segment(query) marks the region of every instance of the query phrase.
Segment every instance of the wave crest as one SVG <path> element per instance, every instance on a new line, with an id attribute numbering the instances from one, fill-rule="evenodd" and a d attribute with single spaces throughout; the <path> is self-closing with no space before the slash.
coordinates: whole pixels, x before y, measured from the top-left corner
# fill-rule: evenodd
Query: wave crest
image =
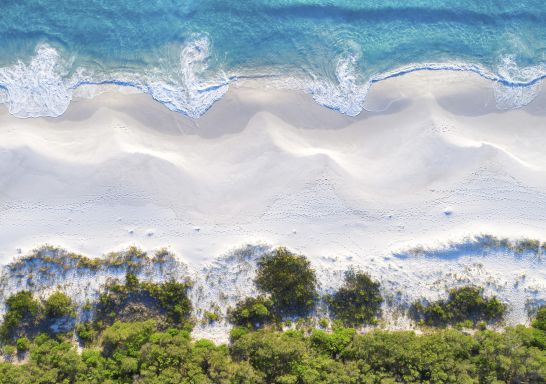
<path id="1" fill-rule="evenodd" d="M 142 72 L 114 72 L 94 71 L 90 68 L 73 68 L 74 59 L 64 59 L 55 48 L 47 45 L 40 45 L 29 62 L 19 61 L 11 66 L 0 68 L 0 103 L 6 104 L 10 113 L 18 117 L 59 116 L 65 112 L 74 96 L 93 97 L 96 93 L 96 86 L 111 84 L 131 88 L 146 93 L 170 109 L 193 118 L 198 118 L 226 93 L 231 82 L 247 78 L 267 79 L 268 86 L 301 90 L 310 94 L 319 104 L 350 116 L 357 116 L 364 108 L 365 100 L 370 89 L 375 83 L 417 71 L 449 71 L 472 72 L 492 82 L 496 102 L 498 109 L 510 109 L 525 106 L 534 100 L 541 88 L 542 81 L 546 76 L 546 65 L 519 67 L 513 55 L 505 57 L 495 73 L 478 64 L 458 63 L 431 63 L 411 64 L 364 79 L 358 71 L 359 52 L 344 55 L 337 60 L 334 73 L 328 77 L 311 74 L 304 76 L 270 75 L 240 76 L 220 74 L 211 74 L 207 71 L 212 43 L 206 35 L 195 34 L 191 36 L 181 48 L 175 62 L 168 62 L 162 67 L 149 68 Z"/>
<path id="2" fill-rule="evenodd" d="M 514 56 L 507 56 L 502 59 L 502 63 L 499 67 L 498 71 L 499 75 L 499 81 L 494 82 L 494 91 L 497 107 L 500 109 L 510 109 L 522 107 L 533 101 L 540 91 L 541 87 L 542 81 L 546 76 L 546 66 L 542 65 L 523 67 L 518 66 Z"/>
<path id="3" fill-rule="evenodd" d="M 208 38 L 201 36 L 196 36 L 182 48 L 179 59 L 179 67 L 175 74 L 166 77 L 161 72 L 141 78 L 132 79 L 133 85 L 147 93 L 173 111 L 181 112 L 193 118 L 197 118 L 206 112 L 214 102 L 221 98 L 228 90 L 229 79 L 217 79 L 204 82 L 199 76 L 207 69 L 206 61 L 210 54 L 210 42 Z"/>
<path id="4" fill-rule="evenodd" d="M 71 63 L 63 60 L 55 49 L 45 44 L 37 47 L 35 56 L 27 63 L 20 61 L 9 67 L 0 68 L 0 86 L 4 91 L 4 96 L 0 101 L 6 104 L 10 113 L 15 116 L 22 117 L 57 116 L 65 112 L 72 98 L 72 90 L 69 82 L 65 78 Z"/>
<path id="5" fill-rule="evenodd" d="M 44 44 L 37 47 L 35 54 L 27 64 L 21 61 L 9 67 L 0 68 L 0 96 L 0 103 L 7 104 L 9 112 L 13 115 L 20 118 L 46 116 L 55 117 L 65 113 L 77 89 L 79 96 L 93 97 L 96 93 L 92 91 L 84 92 L 82 87 L 110 84 L 135 88 L 149 95 L 172 110 L 196 118 L 202 115 L 217 100 L 227 92 L 229 79 L 203 81 L 199 75 L 207 69 L 206 61 L 210 53 L 210 43 L 207 37 L 195 35 L 181 49 L 177 68 L 168 74 L 155 69 L 142 73 L 99 73 L 87 68 L 76 68 L 70 76 L 73 61 L 65 61 L 55 48 Z"/>
<path id="6" fill-rule="evenodd" d="M 371 81 L 363 82 L 359 82 L 356 70 L 356 66 L 357 56 L 351 55 L 339 59 L 336 66 L 335 76 L 338 83 L 320 79 L 314 81 L 306 91 L 311 94 L 315 101 L 322 105 L 350 116 L 356 116 L 362 111 L 365 99 L 371 85 Z"/>

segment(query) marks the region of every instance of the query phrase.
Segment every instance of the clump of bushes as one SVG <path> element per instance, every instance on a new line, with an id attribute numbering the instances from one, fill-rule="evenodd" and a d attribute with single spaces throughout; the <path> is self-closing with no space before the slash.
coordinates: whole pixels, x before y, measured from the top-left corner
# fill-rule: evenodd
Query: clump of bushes
<path id="1" fill-rule="evenodd" d="M 514 251 L 518 253 L 530 252 L 533 253 L 538 254 L 540 250 L 540 241 L 533 239 L 523 239 L 516 241 L 516 242 L 514 246 Z"/>
<path id="2" fill-rule="evenodd" d="M 140 282 L 135 274 L 127 273 L 125 284 L 112 284 L 107 286 L 104 292 L 100 294 L 95 313 L 95 323 L 98 328 L 113 324 L 114 320 L 129 321 L 148 319 L 156 319 L 161 328 L 174 327 L 191 327 L 189 320 L 191 315 L 192 307 L 191 302 L 188 296 L 189 283 L 183 283 L 172 280 L 161 283 Z"/>
<path id="3" fill-rule="evenodd" d="M 7 298 L 6 303 L 7 311 L 4 316 L 4 320 L 0 329 L 0 334 L 3 340 L 13 339 L 18 337 L 24 335 L 26 331 L 31 329 L 38 325 L 41 320 L 43 309 L 41 304 L 38 300 L 34 299 L 32 293 L 28 291 L 21 291 Z"/>
<path id="4" fill-rule="evenodd" d="M 65 294 L 61 292 L 55 292 L 47 298 L 44 304 L 44 308 L 46 316 L 52 318 L 59 318 L 67 316 L 71 317 L 75 317 L 75 310 L 74 306 L 70 297 Z"/>
<path id="5" fill-rule="evenodd" d="M 532 326 L 537 329 L 539 329 L 546 332 L 546 305 L 544 305 L 538 308 L 536 316 L 532 323 Z"/>
<path id="6" fill-rule="evenodd" d="M 65 294 L 61 292 L 56 292 L 51 295 L 43 302 L 34 298 L 31 292 L 27 291 L 21 291 L 7 298 L 6 303 L 7 311 L 0 329 L 0 338 L 6 342 L 11 342 L 29 336 L 33 336 L 41 332 L 55 333 L 51 326 L 59 320 L 73 319 L 75 316 L 75 309 L 71 299 Z M 64 331 L 68 330 L 65 323 L 65 327 L 57 327 L 56 332 Z M 69 322 L 68 329 L 73 325 Z"/>
<path id="7" fill-rule="evenodd" d="M 264 296 L 259 296 L 255 298 L 251 297 L 247 298 L 241 301 L 233 308 L 228 311 L 228 318 L 231 323 L 235 325 L 255 329 L 274 322 L 276 320 L 272 310 L 273 305 L 272 301 Z"/>
<path id="8" fill-rule="evenodd" d="M 332 332 L 314 331 L 309 334 L 292 330 L 283 332 L 267 329 L 242 334 L 228 345 L 217 345 L 207 340 L 192 340 L 188 331 L 177 329 L 158 331 L 155 322 L 149 321 L 117 322 L 104 330 L 99 343 L 91 348 L 83 348 L 80 354 L 68 338 L 40 335 L 30 342 L 30 355 L 24 362 L 17 364 L 4 361 L 0 362 L 0 383 L 253 383 L 257 384 L 276 383 L 326 384 L 337 383 L 546 383 L 546 350 L 533 344 L 533 330 L 522 326 L 505 329 L 502 333 L 489 330 L 475 332 L 471 335 L 452 329 L 439 329 L 419 335 L 409 331 L 373 331 L 360 335 L 350 328 L 337 328 Z M 5 354 L 15 354 L 15 347 L 3 349 Z"/>
<path id="9" fill-rule="evenodd" d="M 467 286 L 450 290 L 449 295 L 447 300 L 440 300 L 426 304 L 422 302 L 417 302 L 413 304 L 410 312 L 413 317 L 427 325 L 438 326 L 452 325 L 464 322 L 474 325 L 479 322 L 496 322 L 502 319 L 506 311 L 506 306 L 495 297 L 487 298 L 483 297 L 483 289 L 478 287 Z"/>
<path id="10" fill-rule="evenodd" d="M 264 256 L 259 260 L 257 275 L 255 282 L 258 289 L 269 297 L 272 303 L 272 309 L 275 314 L 281 317 L 292 316 L 307 316 L 313 309 L 317 299 L 317 282 L 315 272 L 311 267 L 309 262 L 305 256 L 295 254 L 289 251 L 285 248 L 280 247 L 270 253 Z"/>
<path id="11" fill-rule="evenodd" d="M 81 322 L 77 324 L 75 328 L 76 334 L 82 342 L 85 345 L 89 344 L 95 340 L 98 334 L 98 333 L 94 326 L 92 322 L 87 321 L 85 322 Z"/>
<path id="12" fill-rule="evenodd" d="M 383 299 L 380 292 L 380 283 L 372 280 L 368 274 L 352 270 L 345 272 L 345 279 L 344 284 L 338 291 L 331 295 L 326 297 L 326 301 L 334 318 L 341 321 L 345 326 L 358 326 L 366 324 L 376 324 Z"/>

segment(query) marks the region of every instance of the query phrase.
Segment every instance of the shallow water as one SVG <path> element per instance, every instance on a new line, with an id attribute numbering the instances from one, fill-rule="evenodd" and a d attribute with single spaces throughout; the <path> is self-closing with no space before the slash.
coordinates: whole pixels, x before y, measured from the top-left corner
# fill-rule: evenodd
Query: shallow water
<path id="1" fill-rule="evenodd" d="M 371 84 L 387 77 L 418 69 L 470 70 L 496 82 L 497 102 L 500 108 L 517 107 L 531 102 L 546 72 L 546 4 L 542 1 L 457 1 L 316 1 L 305 0 L 273 1 L 183 1 L 179 0 L 121 1 L 90 0 L 86 1 L 10 0 L 3 2 L 0 20 L 0 98 L 15 116 L 57 116 L 65 111 L 76 90 L 85 84 L 110 83 L 137 88 L 174 110 L 197 118 L 228 90 L 229 83 L 251 77 L 261 77 L 269 86 L 303 90 L 312 94 L 319 103 L 350 115 L 359 114 Z"/>

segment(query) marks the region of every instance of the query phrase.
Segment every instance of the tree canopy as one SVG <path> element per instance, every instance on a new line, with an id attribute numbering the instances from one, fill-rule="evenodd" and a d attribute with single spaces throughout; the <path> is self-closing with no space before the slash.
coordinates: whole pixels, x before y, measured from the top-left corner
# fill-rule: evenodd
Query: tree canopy
<path id="1" fill-rule="evenodd" d="M 255 281 L 257 288 L 265 294 L 269 295 L 273 305 L 273 309 L 279 316 L 304 316 L 310 313 L 313 309 L 318 296 L 317 293 L 317 282 L 315 272 L 311 267 L 310 263 L 305 256 L 295 254 L 289 251 L 285 248 L 280 247 L 260 259 L 258 263 L 258 269 Z"/>

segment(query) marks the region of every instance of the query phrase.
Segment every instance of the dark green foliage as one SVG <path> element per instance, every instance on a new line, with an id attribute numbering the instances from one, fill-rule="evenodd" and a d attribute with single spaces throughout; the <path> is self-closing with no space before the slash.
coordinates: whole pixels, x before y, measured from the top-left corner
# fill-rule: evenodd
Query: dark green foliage
<path id="1" fill-rule="evenodd" d="M 474 360 L 477 367 L 478 377 L 482 383 L 494 382 L 495 379 L 503 383 L 546 383 L 546 352 L 533 345 L 535 333 L 533 329 L 518 326 L 514 328 L 508 328 L 503 332 L 484 331 L 476 334 L 475 339 L 479 346 L 478 354 Z"/>
<path id="2" fill-rule="evenodd" d="M 374 324 L 379 313 L 382 301 L 383 301 L 379 288 L 380 284 L 372 280 L 368 274 L 361 272 L 356 272 L 351 270 L 346 272 L 344 285 L 334 294 L 326 298 L 328 304 L 334 318 L 342 321 L 344 325 L 353 326 L 357 326 L 365 324 Z"/>
<path id="3" fill-rule="evenodd" d="M 192 309 L 191 302 L 188 297 L 189 284 L 177 282 L 173 280 L 162 283 L 139 282 L 135 274 L 127 273 L 125 285 L 115 284 L 108 285 L 99 297 L 95 313 L 95 325 L 99 328 L 113 324 L 115 320 L 130 321 L 153 319 L 157 320 L 159 328 L 176 327 L 187 327 L 191 326 L 189 321 Z"/>
<path id="4" fill-rule="evenodd" d="M 27 337 L 31 338 L 42 332 L 53 333 L 58 333 L 72 330 L 74 323 L 75 309 L 70 298 L 63 293 L 57 292 L 50 295 L 43 303 L 33 298 L 32 294 L 27 291 L 21 291 L 11 296 L 6 300 L 7 312 L 4 317 L 4 321 L 0 329 L 1 338 L 5 342 L 15 342 L 17 338 L 23 337 Z"/>
<path id="5" fill-rule="evenodd" d="M 111 326 L 104 330 L 103 335 L 104 351 L 107 356 L 114 356 L 115 359 L 120 360 L 127 357 L 137 357 L 141 347 L 147 342 L 156 329 L 156 323 L 152 320 L 146 320 L 148 321 L 125 323 L 117 321 Z"/>
<path id="6" fill-rule="evenodd" d="M 461 383 L 472 382 L 471 378 L 475 376 L 475 367 L 469 361 L 472 352 L 476 345 L 472 337 L 464 335 L 456 331 L 442 331 L 424 336 L 417 336 L 412 332 L 393 332 L 376 331 L 355 337 L 354 342 L 343 351 L 343 358 L 353 360 L 365 360 L 368 364 L 367 368 L 378 382 L 382 380 L 410 383 Z"/>
<path id="7" fill-rule="evenodd" d="M 25 337 L 21 337 L 16 340 L 16 343 L 17 351 L 22 352 L 23 352 L 27 351 L 30 347 L 30 343 L 29 339 Z"/>
<path id="8" fill-rule="evenodd" d="M 24 336 L 38 325 L 41 320 L 43 309 L 41 303 L 33 298 L 32 293 L 25 291 L 21 291 L 7 298 L 6 303 L 7 311 L 4 316 L 4 320 L 0 329 L 0 336 L 6 341 L 15 339 L 20 336 Z"/>
<path id="9" fill-rule="evenodd" d="M 456 324 L 470 320 L 474 324 L 481 321 L 490 322 L 494 322 L 499 321 L 503 317 L 507 307 L 495 297 L 487 298 L 483 297 L 483 289 L 476 287 L 468 286 L 450 290 L 448 299 L 430 303 L 426 305 L 420 302 L 415 303 L 412 308 L 411 313 L 414 318 L 423 322 L 428 325 L 443 326 L 450 324 Z"/>
<path id="10" fill-rule="evenodd" d="M 235 339 L 229 348 L 206 340 L 192 341 L 187 331 L 172 328 L 158 333 L 154 320 L 128 323 L 116 322 L 105 330 L 99 339 L 104 341 L 92 349 L 85 349 L 79 354 L 67 338 L 52 339 L 46 335 L 38 336 L 30 346 L 30 360 L 21 365 L 5 362 L 0 364 L 0 384 L 55 383 L 99 384 L 145 383 L 220 384 L 242 383 L 255 384 L 282 384 L 287 383 L 308 384 L 413 383 L 544 383 L 546 379 L 546 352 L 534 345 L 534 334 L 538 329 L 521 327 L 507 328 L 502 332 L 478 331 L 472 336 L 453 329 L 439 330 L 421 335 L 406 331 L 374 331 L 360 335 L 350 328 L 335 328 L 331 334 L 317 329 L 308 336 L 298 331 L 279 332 L 267 329 L 252 332 L 248 330 Z"/>
<path id="11" fill-rule="evenodd" d="M 538 310 L 535 318 L 532 324 L 533 327 L 539 329 L 543 331 L 546 331 L 546 305 L 542 305 Z"/>
<path id="12" fill-rule="evenodd" d="M 264 373 L 266 383 L 279 382 L 297 382 L 297 378 L 292 373 L 292 369 L 293 365 L 301 360 L 307 351 L 306 341 L 301 333 L 295 332 L 275 333 L 263 330 L 246 334 L 236 340 L 231 347 L 233 357 L 237 360 L 247 361 L 258 371 Z"/>
<path id="13" fill-rule="evenodd" d="M 351 342 L 356 333 L 355 329 L 351 328 L 335 328 L 331 333 L 321 330 L 313 330 L 310 337 L 311 345 L 318 350 L 327 354 L 333 357 L 337 357 Z"/>
<path id="14" fill-rule="evenodd" d="M 170 323 L 177 326 L 181 325 L 189 319 L 192 309 L 191 302 L 187 294 L 189 284 L 181 283 L 172 280 L 160 284 L 148 283 L 141 284 L 141 289 L 149 291 L 151 297 L 158 301 L 161 308 L 165 313 Z"/>
<path id="15" fill-rule="evenodd" d="M 274 313 L 280 316 L 304 316 L 309 314 L 314 307 L 317 297 L 317 284 L 315 272 L 311 267 L 309 261 L 303 256 L 294 254 L 282 247 L 259 259 L 257 275 L 255 282 L 258 289 L 269 296 L 273 304 Z"/>
<path id="16" fill-rule="evenodd" d="M 537 347 L 543 350 L 546 350 L 546 306 L 542 305 L 538 310 L 535 318 L 532 322 L 532 345 Z"/>
<path id="17" fill-rule="evenodd" d="M 76 334 L 84 345 L 92 343 L 97 337 L 98 333 L 94 326 L 92 322 L 82 322 L 77 324 L 76 325 Z"/>
<path id="18" fill-rule="evenodd" d="M 238 326 L 242 326 L 255 329 L 271 323 L 275 321 L 275 319 L 272 313 L 272 304 L 271 300 L 263 296 L 259 296 L 255 298 L 250 297 L 238 302 L 235 308 L 229 310 L 228 317 L 231 323 Z"/>
<path id="19" fill-rule="evenodd" d="M 65 294 L 61 292 L 56 292 L 48 297 L 44 304 L 45 308 L 45 313 L 47 317 L 52 318 L 61 318 L 66 316 L 75 317 L 75 309 L 70 298 Z"/>

